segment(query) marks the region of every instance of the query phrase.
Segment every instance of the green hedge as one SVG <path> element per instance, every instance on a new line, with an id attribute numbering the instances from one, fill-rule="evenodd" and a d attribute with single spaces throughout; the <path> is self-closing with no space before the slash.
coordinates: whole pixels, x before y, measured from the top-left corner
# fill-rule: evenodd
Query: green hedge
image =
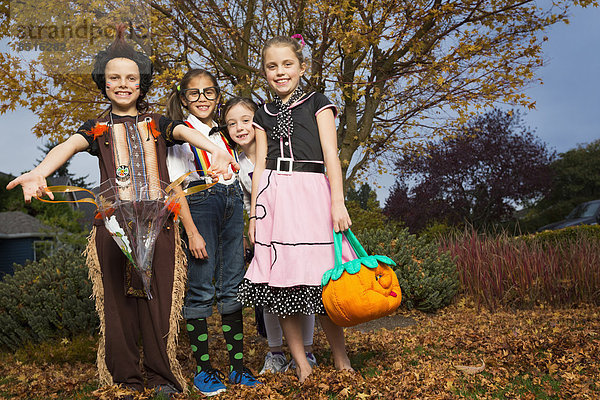
<path id="1" fill-rule="evenodd" d="M 408 309 L 415 308 L 424 311 L 431 312 L 448 305 L 459 290 L 459 280 L 455 263 L 447 252 L 441 252 L 435 242 L 409 234 L 408 229 L 395 229 L 387 227 L 377 229 L 365 230 L 356 236 L 368 253 L 385 255 L 393 259 L 398 265 L 394 268 L 402 290 L 402 306 Z"/>
<path id="2" fill-rule="evenodd" d="M 553 245 L 568 243 L 582 239 L 585 240 L 600 240 L 600 225 L 579 225 L 555 230 L 548 230 L 528 235 L 518 236 L 517 238 L 528 243 L 538 243 L 544 245 L 548 244 Z"/>
<path id="3" fill-rule="evenodd" d="M 77 253 L 60 250 L 50 257 L 20 266 L 16 265 L 14 275 L 7 275 L 0 283 L 0 346 L 14 349 L 26 342 L 37 342 L 53 338 L 69 338 L 81 333 L 93 333 L 98 324 L 93 301 L 90 297 L 92 292 L 91 284 L 87 276 L 87 269 L 84 258 Z"/>

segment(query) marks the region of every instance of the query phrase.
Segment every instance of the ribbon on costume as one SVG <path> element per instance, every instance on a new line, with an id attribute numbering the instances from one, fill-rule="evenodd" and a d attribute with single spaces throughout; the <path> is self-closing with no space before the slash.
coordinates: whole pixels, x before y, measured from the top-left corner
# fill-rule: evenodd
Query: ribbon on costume
<path id="1" fill-rule="evenodd" d="M 179 203 L 179 199 L 207 189 L 218 183 L 218 179 L 214 179 L 212 183 L 197 185 L 178 192 L 174 192 L 175 187 L 179 186 L 189 175 L 197 171 L 189 171 L 179 177 L 166 187 L 165 191 L 168 195 L 165 199 L 165 205 L 174 215 L 174 221 L 178 218 L 181 205 Z M 48 186 L 44 191 L 54 193 L 63 193 L 86 192 L 93 196 L 75 200 L 53 200 L 36 197 L 37 200 L 48 203 L 87 203 L 95 205 L 99 210 L 100 206 L 95 194 L 90 190 L 82 187 L 64 185 Z M 101 219 L 102 215 L 96 214 L 95 218 Z"/>

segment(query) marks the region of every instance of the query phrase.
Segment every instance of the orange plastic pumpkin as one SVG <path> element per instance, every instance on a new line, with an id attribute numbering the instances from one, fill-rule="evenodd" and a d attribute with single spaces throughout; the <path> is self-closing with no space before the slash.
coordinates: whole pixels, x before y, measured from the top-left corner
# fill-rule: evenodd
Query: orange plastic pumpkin
<path id="1" fill-rule="evenodd" d="M 336 325 L 347 327 L 352 326 L 391 314 L 397 309 L 401 302 L 401 291 L 396 274 L 390 267 L 396 265 L 389 257 L 378 255 L 368 256 L 351 231 L 346 231 L 345 236 L 357 255 L 357 259 L 341 264 L 341 233 L 334 233 L 335 261 L 335 266 L 324 274 L 322 281 L 323 292 L 322 297 L 324 305 L 328 315 Z"/>

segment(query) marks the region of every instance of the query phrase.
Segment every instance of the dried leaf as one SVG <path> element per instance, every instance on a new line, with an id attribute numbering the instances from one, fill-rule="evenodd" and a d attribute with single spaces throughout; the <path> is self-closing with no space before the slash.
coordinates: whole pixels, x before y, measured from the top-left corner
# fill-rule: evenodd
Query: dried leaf
<path id="1" fill-rule="evenodd" d="M 506 310 L 493 313 L 477 310 L 475 303 L 448 306 L 434 315 L 411 311 L 398 311 L 418 322 L 411 327 L 363 332 L 350 329 L 346 331 L 347 347 L 356 373 L 336 371 L 330 353 L 321 350 L 327 348 L 327 340 L 321 328 L 314 335 L 315 353 L 319 363 L 307 383 L 300 385 L 294 372 L 260 375 L 259 380 L 264 383 L 258 388 L 245 388 L 240 385 L 230 385 L 220 399 L 275 400 L 379 399 L 384 400 L 411 399 L 445 400 L 456 397 L 455 393 L 472 391 L 475 385 L 483 389 L 478 398 L 490 398 L 503 389 L 505 398 L 535 399 L 523 393 L 524 385 L 535 385 L 540 391 L 540 397 L 556 398 L 556 389 L 545 383 L 546 373 L 561 374 L 560 390 L 566 393 L 577 393 L 582 398 L 598 398 L 598 390 L 590 385 L 590 376 L 600 376 L 600 362 L 594 357 L 600 344 L 600 307 L 594 305 L 568 309 L 536 308 L 529 310 Z M 30 358 L 24 358 L 22 349 L 15 353 L 0 350 L 0 377 L 0 398 L 27 400 L 33 398 L 75 400 L 92 385 L 98 384 L 96 367 L 92 361 L 56 363 L 45 360 L 45 355 L 35 351 Z M 248 349 L 255 349 L 254 355 L 245 354 L 244 361 L 253 372 L 261 369 L 268 346 L 267 342 L 258 337 L 252 316 L 244 318 L 245 341 Z M 210 355 L 215 367 L 222 368 L 229 363 L 218 312 L 208 319 L 210 336 L 215 342 Z M 195 362 L 190 352 L 187 335 L 181 335 L 177 354 L 190 386 Z M 111 386 L 88 393 L 91 399 L 114 400 L 126 394 L 121 388 Z M 448 354 L 475 355 L 482 359 L 473 366 L 463 358 L 454 360 L 457 365 L 446 363 Z M 134 400 L 152 400 L 155 396 L 151 387 L 134 395 Z M 195 400 L 204 397 L 198 394 L 181 395 L 176 398 Z"/>
<path id="2" fill-rule="evenodd" d="M 458 370 L 464 373 L 469 375 L 474 374 L 481 372 L 485 369 L 485 363 L 482 358 L 482 364 L 479 366 L 473 366 L 455 365 L 454 367 Z"/>

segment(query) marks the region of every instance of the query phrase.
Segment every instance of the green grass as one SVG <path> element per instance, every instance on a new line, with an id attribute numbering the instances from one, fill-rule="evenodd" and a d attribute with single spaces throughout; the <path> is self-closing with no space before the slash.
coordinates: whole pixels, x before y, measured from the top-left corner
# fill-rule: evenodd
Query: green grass
<path id="1" fill-rule="evenodd" d="M 360 370 L 360 371 L 364 377 L 369 378 L 375 377 L 376 376 L 380 374 L 380 370 L 378 368 L 374 367 L 367 367 Z"/>
<path id="2" fill-rule="evenodd" d="M 382 353 L 377 351 L 366 351 L 364 352 L 359 352 L 355 353 L 350 356 L 350 360 L 355 369 L 360 369 L 364 368 L 366 363 L 373 358 L 382 356 Z"/>
<path id="3" fill-rule="evenodd" d="M 367 351 L 363 352 L 359 352 L 351 355 L 350 358 L 351 364 L 355 370 L 359 371 L 364 377 L 370 378 L 379 375 L 380 369 L 368 363 L 370 359 L 380 359 L 384 354 L 378 351 Z"/>
<path id="4" fill-rule="evenodd" d="M 540 378 L 540 384 L 535 383 L 533 378 L 528 375 L 515 377 L 505 388 L 498 393 L 498 398 L 505 398 L 504 394 L 510 391 L 521 395 L 530 393 L 534 394 L 536 399 L 551 400 L 558 399 L 561 397 L 557 394 L 550 394 L 546 392 L 547 389 L 541 384 L 545 383 L 549 384 L 553 392 L 558 393 L 561 387 L 560 382 L 550 375 L 542 375 Z"/>
<path id="5" fill-rule="evenodd" d="M 16 383 L 16 380 L 13 378 L 0 377 L 0 385 L 7 385 L 7 386 L 13 383 Z M 0 390 L 0 398 L 4 399 L 10 397 L 6 397 L 9 395 L 9 392 L 3 391 Z"/>
<path id="6" fill-rule="evenodd" d="M 455 389 L 454 393 L 463 398 L 472 399 L 477 399 L 485 395 L 486 396 L 497 399 L 515 398 L 529 394 L 533 394 L 535 399 L 546 400 L 557 400 L 561 397 L 556 393 L 560 393 L 561 387 L 561 382 L 551 375 L 543 375 L 539 377 L 533 377 L 528 374 L 518 375 L 502 388 L 498 390 L 490 390 L 489 386 L 480 382 L 481 377 L 485 377 L 489 382 L 493 377 L 488 373 L 484 372 L 479 375 L 474 377 L 472 382 L 465 378 L 461 380 L 462 387 Z"/>
<path id="7" fill-rule="evenodd" d="M 72 398 L 74 400 L 90 400 L 95 399 L 98 397 L 92 395 L 92 391 L 93 392 L 98 388 L 97 383 L 88 383 L 83 386 L 78 392 L 76 392 Z"/>
<path id="8" fill-rule="evenodd" d="M 28 343 L 19 348 L 15 353 L 15 358 L 19 361 L 26 363 L 38 362 L 44 362 L 54 364 L 75 363 L 77 362 L 94 364 L 96 359 L 96 348 L 97 338 L 89 335 L 80 335 L 71 340 L 65 339 L 56 339 L 47 341 L 40 343 Z"/>

